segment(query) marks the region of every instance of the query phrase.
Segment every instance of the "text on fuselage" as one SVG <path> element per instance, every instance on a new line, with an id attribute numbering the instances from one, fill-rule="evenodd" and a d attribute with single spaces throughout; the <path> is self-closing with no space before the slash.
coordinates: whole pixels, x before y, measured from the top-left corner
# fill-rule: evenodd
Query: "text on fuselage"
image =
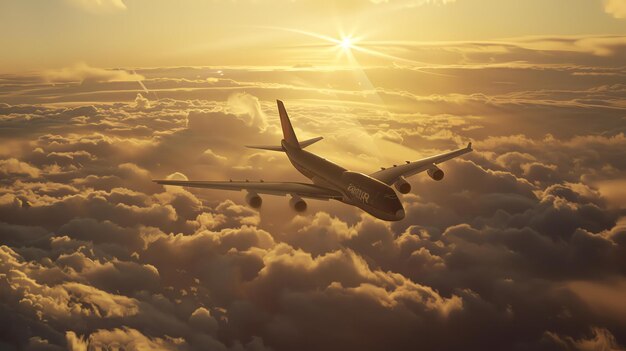
<path id="1" fill-rule="evenodd" d="M 350 184 L 347 189 L 348 192 L 354 197 L 364 203 L 369 203 L 370 194 L 352 184 Z"/>

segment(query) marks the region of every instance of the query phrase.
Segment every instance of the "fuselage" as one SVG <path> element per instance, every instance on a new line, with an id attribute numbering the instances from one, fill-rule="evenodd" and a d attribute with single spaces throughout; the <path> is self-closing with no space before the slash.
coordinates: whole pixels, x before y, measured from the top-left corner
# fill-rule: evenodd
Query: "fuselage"
<path id="1" fill-rule="evenodd" d="M 404 209 L 395 192 L 392 188 L 376 179 L 361 173 L 350 171 L 332 162 L 297 147 L 292 146 L 283 139 L 282 146 L 290 161 L 297 170 L 317 185 L 332 189 L 342 194 L 342 202 L 356 206 L 376 217 L 390 221 L 397 221 L 403 219 L 405 215 Z"/>

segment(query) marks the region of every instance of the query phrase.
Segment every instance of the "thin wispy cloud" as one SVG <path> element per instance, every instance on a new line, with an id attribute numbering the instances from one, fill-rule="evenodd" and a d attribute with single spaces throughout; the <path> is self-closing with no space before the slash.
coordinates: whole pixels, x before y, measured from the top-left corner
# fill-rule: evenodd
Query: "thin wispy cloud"
<path id="1" fill-rule="evenodd" d="M 123 0 L 64 0 L 68 3 L 87 12 L 97 14 L 103 14 L 116 12 L 123 11 L 127 9 L 127 7 Z"/>
<path id="2" fill-rule="evenodd" d="M 107 69 L 89 66 L 85 63 L 78 63 L 78 64 L 65 68 L 48 70 L 43 73 L 43 77 L 46 81 L 54 83 L 67 82 L 77 82 L 81 83 L 86 82 L 108 82 L 135 81 L 139 83 L 145 91 L 142 81 L 145 78 L 132 71 L 128 71 L 123 69 Z"/>

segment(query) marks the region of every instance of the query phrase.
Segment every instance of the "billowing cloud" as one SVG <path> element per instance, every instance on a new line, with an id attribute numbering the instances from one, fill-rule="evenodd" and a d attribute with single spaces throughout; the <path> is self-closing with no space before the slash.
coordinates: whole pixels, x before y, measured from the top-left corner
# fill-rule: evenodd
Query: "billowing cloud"
<path id="1" fill-rule="evenodd" d="M 29 176 L 35 178 L 39 176 L 40 170 L 28 164 L 29 163 L 22 162 L 14 158 L 8 158 L 10 159 L 0 160 L 0 173 L 6 176 L 10 174 L 19 174 Z"/>
<path id="2" fill-rule="evenodd" d="M 236 93 L 228 97 L 228 106 L 231 112 L 237 115 L 244 117 L 248 125 L 257 127 L 263 131 L 267 126 L 267 122 L 265 114 L 261 109 L 258 98 L 246 93 Z"/>

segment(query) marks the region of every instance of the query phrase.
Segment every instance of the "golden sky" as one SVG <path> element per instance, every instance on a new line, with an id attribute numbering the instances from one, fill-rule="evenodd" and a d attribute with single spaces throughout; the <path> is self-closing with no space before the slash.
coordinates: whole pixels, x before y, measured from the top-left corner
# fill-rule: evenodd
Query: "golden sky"
<path id="1" fill-rule="evenodd" d="M 0 72 L 63 67 L 80 62 L 102 67 L 131 67 L 193 65 L 265 65 L 328 64 L 346 63 L 338 59 L 332 49 L 319 50 L 329 42 L 301 32 L 317 33 L 332 38 L 352 36 L 361 40 L 361 45 L 386 53 L 402 53 L 397 45 L 443 41 L 481 41 L 526 36 L 622 35 L 626 33 L 624 2 L 620 0 L 527 0 L 523 1 L 501 0 L 346 0 L 342 1 L 284 0 L 190 0 L 186 1 L 152 0 L 41 0 L 8 1 L 0 2 L 0 44 L 3 54 L 0 58 Z M 361 64 L 380 63 L 370 55 L 362 52 L 355 55 Z"/>

